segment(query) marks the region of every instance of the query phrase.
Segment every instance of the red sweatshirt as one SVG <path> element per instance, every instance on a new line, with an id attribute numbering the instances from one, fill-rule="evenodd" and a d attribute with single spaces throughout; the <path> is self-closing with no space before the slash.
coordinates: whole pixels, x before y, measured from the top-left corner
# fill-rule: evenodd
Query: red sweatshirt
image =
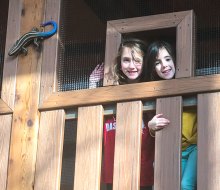
<path id="1" fill-rule="evenodd" d="M 144 124 L 142 128 L 142 137 L 141 158 L 141 164 L 140 185 L 143 186 L 152 186 L 154 181 L 153 178 L 154 174 L 153 169 L 154 153 L 155 143 L 154 138 L 150 136 L 149 131 L 147 125 L 148 119 L 145 119 Z M 113 183 L 113 172 L 114 156 L 115 136 L 116 122 L 114 118 L 115 117 L 113 117 L 106 120 L 104 126 L 104 156 L 102 168 L 102 182 L 107 183 Z"/>

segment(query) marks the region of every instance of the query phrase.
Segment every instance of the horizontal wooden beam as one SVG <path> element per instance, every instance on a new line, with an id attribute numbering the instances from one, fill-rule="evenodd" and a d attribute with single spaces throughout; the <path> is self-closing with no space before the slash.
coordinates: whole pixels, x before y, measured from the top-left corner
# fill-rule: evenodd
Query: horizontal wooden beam
<path id="1" fill-rule="evenodd" d="M 101 87 L 96 89 L 88 89 L 76 91 L 60 92 L 54 93 L 49 96 L 39 107 L 40 110 L 46 110 L 62 108 L 66 108 L 82 106 L 89 105 L 110 104 L 110 103 L 126 101 L 137 100 L 145 100 L 160 97 L 164 97 L 178 95 L 182 95 L 195 94 L 203 92 L 209 92 L 220 91 L 220 74 L 216 75 L 213 75 L 185 78 L 168 80 L 149 82 L 140 83 L 124 85 L 116 86 Z"/>
<path id="2" fill-rule="evenodd" d="M 1 115 L 5 114 L 9 114 L 13 112 L 11 108 L 1 99 L 0 100 L 0 113 Z"/>
<path id="3" fill-rule="evenodd" d="M 197 97 L 195 96 L 190 96 L 188 97 L 184 97 L 183 100 L 183 107 L 189 107 L 196 106 L 197 104 Z M 156 100 L 145 100 L 147 101 L 143 101 L 143 110 L 144 112 L 156 110 Z M 65 110 L 65 119 L 68 120 L 73 119 L 77 119 L 78 117 L 78 109 L 74 108 L 70 108 L 70 109 Z M 116 104 L 107 105 L 103 106 L 104 110 L 104 115 L 111 115 L 116 114 Z"/>
<path id="4" fill-rule="evenodd" d="M 144 31 L 158 29 L 175 27 L 189 14 L 193 11 L 183 11 L 181 12 L 177 12 L 161 14 L 148 16 L 138 17 L 126 19 L 122 19 L 109 21 L 107 22 L 114 27 L 118 32 L 123 33 L 135 32 L 140 31 Z"/>

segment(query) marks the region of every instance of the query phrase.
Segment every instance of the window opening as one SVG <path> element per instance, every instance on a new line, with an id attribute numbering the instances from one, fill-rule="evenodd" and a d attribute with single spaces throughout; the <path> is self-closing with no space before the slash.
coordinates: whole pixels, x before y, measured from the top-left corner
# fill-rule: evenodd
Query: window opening
<path id="1" fill-rule="evenodd" d="M 220 17 L 219 13 L 220 5 L 220 1 L 214 0 L 211 4 L 207 0 L 202 3 L 198 0 L 192 2 L 179 0 L 175 1 L 171 0 L 164 2 L 157 0 L 151 0 L 147 1 L 141 0 L 136 1 L 128 0 L 129 1 L 121 0 L 109 0 L 105 1 L 97 0 L 89 0 L 79 1 L 63 0 L 62 3 L 60 31 L 60 52 L 57 72 L 58 70 L 58 91 L 81 90 L 79 89 L 89 88 L 89 76 L 96 66 L 104 61 L 105 48 L 106 28 L 107 21 L 112 20 L 122 19 L 168 13 L 189 10 L 194 10 L 196 17 L 197 30 L 196 37 L 196 75 L 207 75 L 220 73 Z M 96 85 L 98 87 L 102 86 L 102 82 Z"/>

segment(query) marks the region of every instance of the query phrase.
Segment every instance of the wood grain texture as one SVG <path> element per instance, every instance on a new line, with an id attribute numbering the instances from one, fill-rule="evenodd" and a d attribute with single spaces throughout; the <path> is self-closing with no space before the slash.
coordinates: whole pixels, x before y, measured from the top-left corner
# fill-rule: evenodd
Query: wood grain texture
<path id="1" fill-rule="evenodd" d="M 164 117 L 170 119 L 170 124 L 164 129 L 160 131 L 156 132 L 155 147 L 155 166 L 154 185 L 155 190 L 163 190 L 167 189 L 172 190 L 180 190 L 180 175 L 181 171 L 180 167 L 181 153 L 181 147 L 182 111 L 182 97 L 172 97 L 168 98 L 157 99 L 157 104 L 156 113 L 163 113 Z"/>
<path id="2" fill-rule="evenodd" d="M 75 171 L 74 184 L 74 189 L 81 190 L 90 189 L 95 190 L 99 190 L 100 188 L 101 165 L 102 145 L 103 121 L 103 106 L 92 106 L 90 107 L 79 107 L 78 112 L 77 137 L 76 152 Z"/>
<path id="3" fill-rule="evenodd" d="M 161 14 L 148 16 L 138 17 L 126 19 L 122 19 L 110 21 L 109 22 L 118 32 L 123 33 L 135 32 L 140 31 L 144 31 L 158 29 L 174 27 L 176 27 L 185 17 L 187 15 L 191 12 L 189 11 L 183 11 L 181 12 L 177 12 Z"/>
<path id="4" fill-rule="evenodd" d="M 9 106 L 8 108 L 8 106 L 1 98 L 0 100 L 0 114 L 8 114 L 13 112 Z"/>
<path id="5" fill-rule="evenodd" d="M 198 97 L 198 174 L 197 178 L 198 180 L 197 185 L 197 189 L 201 190 L 205 190 L 209 189 L 214 190 L 220 190 L 220 159 L 219 154 L 220 156 L 220 129 L 219 131 L 220 125 L 219 119 L 220 113 L 220 93 L 219 92 L 215 93 L 199 94 Z"/>
<path id="6" fill-rule="evenodd" d="M 115 141 L 115 150 L 114 165 L 113 188 L 115 190 L 120 190 L 124 189 L 129 190 L 138 190 L 140 183 L 140 172 L 141 150 L 142 124 L 142 105 L 141 101 L 133 101 L 135 102 L 118 103 L 117 106 L 116 125 L 117 125 Z"/>
<path id="7" fill-rule="evenodd" d="M 60 187 L 61 166 L 62 160 L 63 137 L 64 129 L 64 121 L 65 115 L 63 110 L 57 110 L 59 111 L 47 112 L 42 113 L 40 135 L 38 141 L 40 148 L 38 152 L 38 156 L 36 170 L 36 174 L 35 189 L 59 189 Z M 53 36 L 49 39 L 44 41 L 44 44 L 42 54 L 42 68 L 40 90 L 40 102 L 45 99 L 47 95 L 52 93 L 55 89 L 56 83 L 55 79 L 56 67 L 58 52 L 58 40 L 59 28 L 57 34 Z M 51 0 L 47 0 L 45 3 L 44 21 L 52 20 L 56 21 L 59 27 L 60 8 L 61 0 L 55 1 Z M 49 137 L 49 142 L 47 141 Z"/>
<path id="8" fill-rule="evenodd" d="M 115 58 L 117 55 L 119 46 L 121 42 L 121 34 L 115 30 L 115 28 L 111 26 L 111 24 L 107 22 L 106 40 L 105 56 L 104 73 L 103 85 L 105 86 L 114 85 L 113 73 L 113 69 Z"/>
<path id="9" fill-rule="evenodd" d="M 59 30 L 60 8 L 61 0 L 55 0 L 57 1 L 51 0 L 47 0 L 45 4 L 45 16 L 44 21 L 52 20 L 56 21 L 58 24 L 58 29 L 57 33 L 47 40 L 44 41 L 44 44 L 42 54 L 42 72 L 41 76 L 40 103 L 49 95 L 53 93 L 55 91 L 56 87 L 56 80 L 55 82 L 56 74 L 56 68 L 58 57 L 58 46 Z"/>
<path id="10" fill-rule="evenodd" d="M 183 97 L 183 107 L 193 107 L 197 106 L 197 95 L 193 95 L 195 96 Z M 143 112 L 154 111 L 156 110 L 156 100 L 147 100 L 142 102 L 143 104 Z M 109 115 L 113 115 L 116 114 L 116 106 L 114 105 L 105 105 L 104 108 L 104 114 L 105 116 Z M 66 120 L 76 119 L 78 117 L 77 114 L 77 110 L 75 109 L 67 109 L 66 111 L 65 109 L 66 115 Z"/>
<path id="11" fill-rule="evenodd" d="M 1 122 L 0 127 L 0 172 L 0 184 L 1 190 L 6 190 L 7 174 L 9 155 L 10 137 L 11 131 L 12 115 L 10 114 L 8 115 L 1 115 L 0 118 Z"/>
<path id="12" fill-rule="evenodd" d="M 20 55 L 14 59 L 18 59 L 17 67 L 16 80 L 16 88 L 13 117 L 11 139 L 8 172 L 7 188 L 10 189 L 28 190 L 33 188 L 35 169 L 37 149 L 38 132 L 39 124 L 39 116 L 38 105 L 40 85 L 41 57 L 41 53 L 32 47 L 34 46 L 28 46 L 28 56 Z M 39 26 L 42 21 L 42 16 L 44 5 L 44 0 L 25 0 L 19 1 L 23 5 L 18 7 L 19 9 L 19 13 L 18 18 L 22 15 L 20 26 L 20 35 L 30 31 L 35 26 L 39 27 Z M 8 14 L 14 14 L 13 12 Z"/>
<path id="13" fill-rule="evenodd" d="M 9 0 L 9 4 L 8 17 L 7 25 L 6 42 L 5 46 L 4 65 L 2 83 L 2 88 L 1 97 L 6 104 L 13 110 L 14 108 L 15 95 L 16 81 L 16 76 L 17 68 L 18 58 L 10 57 L 8 55 L 8 51 L 20 36 L 21 13 L 22 7 L 22 0 Z"/>
<path id="14" fill-rule="evenodd" d="M 175 77 L 177 78 L 186 77 L 190 77 L 194 76 L 195 51 L 194 47 L 195 47 L 195 18 L 193 11 L 189 11 L 189 14 L 185 16 L 183 20 L 179 23 L 177 27 L 176 48 L 176 73 Z"/>
<path id="15" fill-rule="evenodd" d="M 59 190 L 60 188 L 61 167 L 62 163 L 63 142 L 64 138 L 65 116 L 64 110 L 56 110 L 54 111 L 42 112 L 41 115 L 38 142 L 37 160 L 36 165 L 36 172 L 34 188 L 36 190 L 48 189 L 55 190 Z"/>
<path id="16" fill-rule="evenodd" d="M 205 92 L 220 91 L 220 75 L 210 75 L 208 76 L 203 76 L 197 77 L 176 79 L 160 81 L 131 84 L 126 85 L 114 86 L 103 87 L 95 89 L 88 89 L 84 90 L 54 93 L 46 99 L 43 103 L 39 108 L 41 110 L 45 110 L 59 108 L 64 108 L 82 105 L 103 104 L 122 101 L 136 100 L 166 96 L 180 95 L 193 94 L 201 92 Z"/>

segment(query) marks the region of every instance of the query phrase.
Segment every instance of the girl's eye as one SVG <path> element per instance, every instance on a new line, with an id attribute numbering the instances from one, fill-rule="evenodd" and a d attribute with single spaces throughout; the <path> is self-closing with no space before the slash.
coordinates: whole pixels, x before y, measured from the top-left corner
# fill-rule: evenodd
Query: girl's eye
<path id="1" fill-rule="evenodd" d="M 161 63 L 158 61 L 156 61 L 155 63 L 155 67 L 156 66 Z"/>
<path id="2" fill-rule="evenodd" d="M 136 59 L 135 62 L 137 64 L 142 64 L 142 61 L 138 59 Z"/>
<path id="3" fill-rule="evenodd" d="M 166 61 L 171 61 L 171 58 L 167 58 Z"/>
<path id="4" fill-rule="evenodd" d="M 130 59 L 126 58 L 124 58 L 123 61 L 126 62 L 130 62 Z"/>

